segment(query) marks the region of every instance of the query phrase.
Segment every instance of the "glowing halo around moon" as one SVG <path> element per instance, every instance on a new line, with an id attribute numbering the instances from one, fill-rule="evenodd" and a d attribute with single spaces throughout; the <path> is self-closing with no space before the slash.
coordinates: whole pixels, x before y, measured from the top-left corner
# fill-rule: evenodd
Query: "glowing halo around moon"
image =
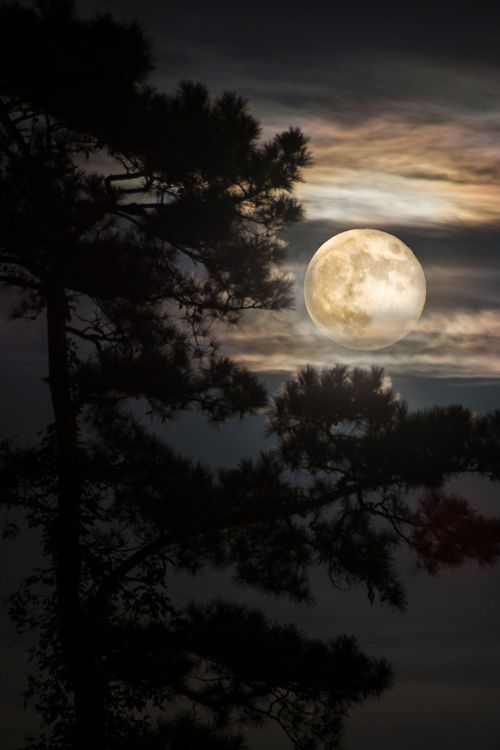
<path id="1" fill-rule="evenodd" d="M 421 316 L 426 301 L 426 282 L 422 266 L 411 250 L 396 237 L 385 232 L 372 229 L 353 229 L 336 235 L 323 244 L 316 252 L 309 263 L 304 280 L 304 293 L 307 310 L 314 323 L 322 333 L 345 347 L 361 350 L 373 350 L 387 347 L 403 338 L 412 330 Z"/>

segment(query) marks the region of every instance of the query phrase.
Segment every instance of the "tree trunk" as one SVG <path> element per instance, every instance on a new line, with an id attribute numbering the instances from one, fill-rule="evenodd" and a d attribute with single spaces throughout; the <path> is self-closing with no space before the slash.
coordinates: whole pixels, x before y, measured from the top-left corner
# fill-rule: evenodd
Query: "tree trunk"
<path id="1" fill-rule="evenodd" d="M 78 446 L 78 432 L 76 415 L 71 392 L 69 351 L 67 331 L 68 304 L 64 288 L 57 280 L 49 288 L 47 298 L 47 316 L 50 389 L 55 420 L 58 509 L 55 531 L 55 561 L 59 627 L 61 642 L 67 661 L 70 679 L 74 690 L 75 714 L 75 732 L 73 746 L 79 750 L 104 750 L 104 686 L 98 668 L 98 656 L 95 651 L 92 623 L 87 623 L 80 596 L 80 579 L 81 571 L 80 548 L 82 487 Z"/>

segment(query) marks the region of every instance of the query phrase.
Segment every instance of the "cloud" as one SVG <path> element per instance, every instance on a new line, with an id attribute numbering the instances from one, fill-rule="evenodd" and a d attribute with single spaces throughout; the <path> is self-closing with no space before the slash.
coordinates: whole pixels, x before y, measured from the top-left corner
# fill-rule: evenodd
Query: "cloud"
<path id="1" fill-rule="evenodd" d="M 429 267 L 440 266 L 450 269 L 450 273 L 456 276 L 465 275 L 489 277 L 494 269 L 500 268 L 500 225 L 496 223 L 470 226 L 433 224 L 429 226 L 419 225 L 411 226 L 388 222 L 381 229 L 398 237 L 412 249 L 423 264 L 427 276 Z M 333 235 L 352 228 L 352 223 L 322 218 L 303 222 L 289 229 L 285 236 L 288 243 L 287 255 L 294 271 L 300 275 L 300 267 L 305 266 L 317 248 Z"/>
<path id="2" fill-rule="evenodd" d="M 141 10 L 142 19 L 157 40 L 157 84 L 169 91 L 182 79 L 203 80 L 215 94 L 228 89 L 248 97 L 252 111 L 262 121 L 264 138 L 291 125 L 301 126 L 310 139 L 315 162 L 298 194 L 307 207 L 309 217 L 365 224 L 471 224 L 488 223 L 500 219 L 500 50 L 494 29 L 500 10 L 488 10 L 488 23 L 477 25 L 479 5 L 469 14 L 441 2 L 430 10 L 416 6 L 358 2 L 341 5 L 321 3 L 313 9 L 302 8 L 284 12 L 280 4 L 258 3 L 252 7 L 224 2 L 208 6 L 196 0 L 186 6 L 167 5 L 149 1 Z M 124 16 L 135 14 L 134 3 L 109 0 L 104 5 Z M 96 2 L 86 0 L 83 8 L 96 9 Z"/>
<path id="3" fill-rule="evenodd" d="M 436 312 L 453 313 L 458 308 L 468 311 L 480 310 L 484 308 L 488 310 L 497 308 L 499 303 L 498 290 L 500 286 L 500 267 L 492 266 L 484 264 L 480 266 L 468 265 L 470 266 L 434 265 L 428 264 L 425 270 L 427 281 L 427 303 L 429 308 Z M 471 247 L 472 262 L 473 260 L 474 245 Z"/>
<path id="4" fill-rule="evenodd" d="M 346 3 L 318 2 L 313 7 L 288 5 L 254 0 L 251 6 L 226 0 L 210 4 L 197 0 L 182 4 L 151 0 L 141 5 L 141 19 L 160 43 L 159 58 L 162 62 L 167 55 L 171 73 L 177 75 L 180 61 L 185 66 L 180 76 L 185 78 L 192 72 L 202 79 L 217 68 L 219 77 L 238 75 L 247 80 L 265 70 L 271 80 L 286 71 L 293 72 L 292 83 L 307 81 L 309 72 L 309 84 L 313 84 L 318 72 L 338 69 L 343 65 L 361 68 L 366 61 L 381 53 L 390 60 L 417 59 L 427 68 L 447 66 L 496 65 L 500 59 L 497 32 L 500 11 L 490 3 L 484 4 L 486 15 L 478 2 L 469 10 L 443 0 L 430 8 L 428 4 L 374 3 L 368 0 Z M 90 10 L 111 10 L 121 16 L 136 16 L 138 7 L 130 0 L 82 0 L 81 7 Z M 403 65 L 392 64 L 392 81 L 396 81 Z M 376 71 L 367 67 L 365 85 L 376 78 Z M 415 78 L 411 90 L 419 87 L 423 79 Z M 190 57 L 192 62 L 188 72 L 186 62 Z"/>
<path id="5" fill-rule="evenodd" d="M 298 189 L 298 195 L 304 203 L 310 218 L 359 223 L 363 221 L 373 224 L 476 224 L 489 223 L 500 218 L 500 149 L 499 144 L 500 112 L 494 115 L 479 115 L 439 122 L 413 122 L 405 116 L 378 115 L 355 124 L 316 118 L 309 126 L 315 163 L 306 175 L 306 180 Z"/>
<path id="6" fill-rule="evenodd" d="M 197 44 L 182 45 L 182 35 L 173 39 L 174 46 L 158 75 L 159 84 L 171 89 L 181 77 L 205 81 L 215 94 L 229 88 L 248 98 L 253 113 L 261 120 L 264 140 L 290 125 L 301 127 L 309 137 L 315 165 L 305 172 L 305 183 L 297 190 L 311 217 L 348 222 L 379 224 L 488 223 L 500 217 L 500 80 L 497 61 L 438 55 L 425 58 L 412 48 L 412 34 L 403 35 L 407 49 L 382 45 L 384 35 L 378 36 L 376 45 L 363 45 L 350 28 L 351 46 L 338 33 L 327 43 L 304 41 L 296 51 L 291 39 L 279 34 L 269 46 L 268 29 L 259 38 L 258 50 L 248 26 L 239 46 L 232 35 L 223 36 L 221 32 L 235 15 L 219 19 L 221 25 L 212 37 L 199 25 L 204 13 L 193 10 L 193 26 L 200 35 Z M 320 37 L 325 32 L 314 23 Z M 214 21 L 205 17 L 208 27 Z"/>
<path id="7" fill-rule="evenodd" d="M 303 299 L 303 282 L 307 264 L 318 247 L 333 235 L 352 227 L 325 220 L 315 220 L 300 224 L 288 232 L 289 258 L 287 268 L 295 277 L 295 308 L 277 315 L 266 312 L 251 312 L 239 329 L 222 330 L 220 336 L 226 350 L 242 363 L 263 373 L 289 373 L 308 363 L 319 366 L 331 366 L 338 362 L 368 367 L 374 365 L 386 367 L 390 374 L 444 378 L 479 378 L 496 380 L 500 375 L 500 300 L 498 293 L 500 278 L 500 227 L 496 225 L 469 227 L 432 226 L 428 227 L 384 226 L 385 230 L 399 237 L 412 248 L 422 263 L 427 281 L 427 301 L 423 316 L 411 334 L 393 346 L 374 352 L 355 352 L 339 345 L 320 334 L 308 316 Z"/>
<path id="8" fill-rule="evenodd" d="M 414 330 L 403 340 L 388 348 L 370 352 L 350 350 L 335 343 L 319 333 L 301 305 L 299 309 L 276 315 L 265 312 L 252 313 L 241 326 L 224 333 L 224 350 L 242 364 L 262 373 L 289 373 L 307 364 L 330 367 L 339 362 L 354 366 L 369 367 L 373 365 L 385 367 L 389 374 L 433 376 L 451 378 L 477 378 L 496 379 L 500 377 L 500 309 L 468 310 L 459 309 L 454 312 L 430 312 L 424 314 Z"/>

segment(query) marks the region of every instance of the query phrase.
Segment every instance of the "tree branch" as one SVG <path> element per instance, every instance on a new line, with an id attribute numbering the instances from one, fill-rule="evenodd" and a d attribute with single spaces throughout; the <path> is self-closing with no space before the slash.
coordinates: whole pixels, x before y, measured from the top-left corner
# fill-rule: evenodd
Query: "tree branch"
<path id="1" fill-rule="evenodd" d="M 3 126 L 8 134 L 16 144 L 23 156 L 29 159 L 31 158 L 31 153 L 29 148 L 21 134 L 12 121 L 3 98 L 0 97 L 0 122 Z"/>
<path id="2" fill-rule="evenodd" d="M 271 511 L 252 510 L 245 512 L 240 512 L 218 524 L 211 522 L 187 528 L 180 533 L 164 533 L 139 549 L 129 557 L 122 561 L 101 585 L 90 602 L 90 608 L 97 607 L 105 601 L 113 592 L 122 580 L 129 572 L 155 554 L 174 544 L 184 541 L 200 534 L 216 533 L 228 530 L 236 526 L 244 526 L 281 520 L 296 515 L 304 516 L 340 499 L 354 494 L 360 486 L 356 485 L 347 485 L 335 492 L 325 493 L 318 498 L 306 500 L 293 506 L 281 506 Z"/>

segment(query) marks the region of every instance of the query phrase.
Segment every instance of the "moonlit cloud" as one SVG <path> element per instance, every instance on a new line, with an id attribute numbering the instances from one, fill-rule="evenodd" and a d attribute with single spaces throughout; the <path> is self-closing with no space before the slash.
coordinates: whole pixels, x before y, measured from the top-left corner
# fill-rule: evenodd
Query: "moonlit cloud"
<path id="1" fill-rule="evenodd" d="M 412 333 L 396 345 L 373 352 L 358 352 L 341 347 L 318 333 L 310 320 L 293 312 L 270 318 L 268 313 L 252 314 L 246 325 L 227 334 L 225 340 L 225 349 L 242 364 L 262 373 L 290 373 L 307 364 L 330 367 L 338 363 L 368 367 L 373 365 L 385 367 L 392 374 L 417 374 L 447 378 L 500 378 L 500 310 L 483 310 L 475 312 L 457 310 L 453 315 L 441 313 L 425 315 Z"/>
<path id="2" fill-rule="evenodd" d="M 346 222 L 367 222 L 378 225 L 389 223 L 431 225 L 436 223 L 473 224 L 487 223 L 500 218 L 500 112 L 494 115 L 469 117 L 453 122 L 411 122 L 400 116 L 396 118 L 378 116 L 355 125 L 334 123 L 325 120 L 315 121 L 309 128 L 315 160 L 299 193 L 312 219 L 327 219 Z"/>

